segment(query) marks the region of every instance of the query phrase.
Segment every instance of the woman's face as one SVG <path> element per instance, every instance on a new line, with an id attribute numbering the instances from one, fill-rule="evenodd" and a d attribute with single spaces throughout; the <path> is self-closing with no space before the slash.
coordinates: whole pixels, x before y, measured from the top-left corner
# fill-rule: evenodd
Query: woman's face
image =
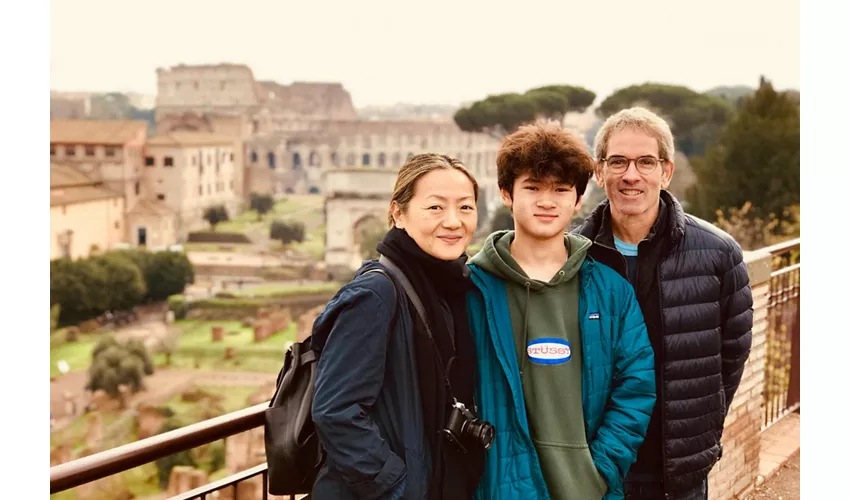
<path id="1" fill-rule="evenodd" d="M 396 227 L 405 230 L 421 249 L 435 258 L 448 261 L 459 258 L 466 250 L 477 227 L 477 213 L 473 182 L 462 172 L 457 169 L 438 168 L 418 178 L 414 186 L 414 194 L 405 211 L 394 201 L 392 207 Z"/>

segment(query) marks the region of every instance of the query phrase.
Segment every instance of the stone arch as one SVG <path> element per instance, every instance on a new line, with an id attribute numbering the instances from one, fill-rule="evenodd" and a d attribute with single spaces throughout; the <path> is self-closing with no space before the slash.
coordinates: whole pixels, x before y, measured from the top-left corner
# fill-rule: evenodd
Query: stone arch
<path id="1" fill-rule="evenodd" d="M 380 167 L 385 167 L 386 165 L 386 155 L 383 151 L 378 154 L 377 162 L 377 166 Z"/>
<path id="2" fill-rule="evenodd" d="M 275 153 L 270 151 L 267 156 L 268 160 L 268 165 L 270 169 L 275 169 L 276 167 L 276 160 Z"/>
<path id="3" fill-rule="evenodd" d="M 302 163 L 300 153 L 296 151 L 297 152 L 294 152 L 292 157 L 293 161 L 293 170 L 300 170 L 302 167 Z"/>
<path id="4" fill-rule="evenodd" d="M 386 169 L 329 170 L 324 193 L 326 197 L 325 206 L 326 236 L 325 262 L 329 269 L 356 269 L 363 261 L 359 243 L 363 240 L 363 233 L 357 234 L 368 219 L 375 220 L 375 226 L 382 226 L 386 232 L 388 210 L 396 175 L 394 171 Z"/>

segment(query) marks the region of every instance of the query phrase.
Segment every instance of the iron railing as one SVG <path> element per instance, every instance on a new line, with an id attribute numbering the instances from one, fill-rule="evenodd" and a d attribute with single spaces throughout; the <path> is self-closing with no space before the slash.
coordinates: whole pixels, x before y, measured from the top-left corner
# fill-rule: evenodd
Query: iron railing
<path id="1" fill-rule="evenodd" d="M 800 239 L 798 238 L 763 249 L 771 254 L 773 258 L 767 312 L 768 326 L 765 347 L 765 372 L 762 409 L 762 429 L 766 429 L 800 407 Z"/>
<path id="2" fill-rule="evenodd" d="M 800 407 L 800 325 L 799 321 L 800 271 L 800 238 L 763 249 L 773 256 L 773 270 L 771 274 L 767 309 L 768 323 L 766 346 L 765 376 L 762 409 L 763 417 L 762 428 L 768 427 Z M 266 402 L 245 409 L 52 467 L 50 471 L 50 492 L 53 494 L 108 477 L 157 460 L 263 426 Z M 262 499 L 268 499 L 268 473 L 267 464 L 263 463 L 174 497 L 170 500 L 212 500 L 214 492 L 233 486 L 235 500 L 239 498 L 238 484 L 262 475 Z"/>
<path id="3" fill-rule="evenodd" d="M 264 412 L 268 407 L 268 403 L 262 403 L 251 407 L 197 423 L 69 462 L 51 467 L 50 472 L 50 493 L 53 494 L 117 474 L 171 455 L 217 441 L 221 439 L 260 427 L 264 424 Z M 262 475 L 262 496 L 264 500 L 268 498 L 268 477 L 267 464 L 264 463 L 174 497 L 170 500 L 210 499 L 212 493 L 233 486 L 234 500 L 238 499 L 238 485 L 244 481 Z M 290 495 L 291 500 L 295 500 L 295 495 Z"/>

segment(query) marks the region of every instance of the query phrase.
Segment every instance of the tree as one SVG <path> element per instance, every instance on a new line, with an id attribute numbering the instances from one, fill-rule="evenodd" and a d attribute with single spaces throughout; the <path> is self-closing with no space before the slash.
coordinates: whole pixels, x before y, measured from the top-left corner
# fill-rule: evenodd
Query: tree
<path id="1" fill-rule="evenodd" d="M 746 211 L 747 216 L 769 220 L 772 214 L 782 223 L 791 217 L 784 212 L 786 208 L 800 203 L 800 106 L 789 94 L 776 92 L 768 81 L 762 78 L 759 88 L 751 97 L 745 97 L 738 115 L 723 131 L 718 144 L 710 148 L 704 158 L 695 158 L 692 165 L 698 181 L 689 192 L 695 215 L 712 220 L 716 211 L 742 207 L 749 202 L 753 207 Z"/>
<path id="2" fill-rule="evenodd" d="M 161 251 L 153 254 L 150 264 L 145 273 L 145 278 L 148 289 L 148 297 L 154 301 L 166 300 L 170 295 L 182 294 L 186 286 L 194 281 L 194 268 L 186 253 L 170 251 Z"/>
<path id="3" fill-rule="evenodd" d="M 274 207 L 275 202 L 273 196 L 268 194 L 251 193 L 250 209 L 257 211 L 259 221 L 260 219 Z"/>
<path id="4" fill-rule="evenodd" d="M 89 291 L 94 295 L 97 315 L 107 311 L 117 311 L 129 309 L 141 303 L 147 292 L 145 281 L 141 271 L 131 260 L 121 255 L 111 254 L 92 257 L 87 260 L 102 271 L 95 275 L 100 279 L 99 285 Z"/>
<path id="5" fill-rule="evenodd" d="M 229 215 L 224 205 L 216 205 L 207 208 L 204 213 L 203 218 L 210 224 L 213 231 L 215 231 L 216 224 L 229 220 Z"/>
<path id="6" fill-rule="evenodd" d="M 125 343 L 119 343 L 114 337 L 106 337 L 98 342 L 92 352 L 92 363 L 89 369 L 89 381 L 85 389 L 90 391 L 103 390 L 110 396 L 114 398 L 120 395 L 119 386 L 124 385 L 129 387 L 131 391 L 135 393 L 144 388 L 143 380 L 144 376 L 153 374 L 154 370 L 153 363 L 142 341 L 138 339 L 132 339 Z"/>
<path id="7" fill-rule="evenodd" d="M 270 239 L 279 240 L 286 244 L 294 241 L 299 242 L 304 241 L 306 231 L 304 223 L 300 221 L 293 220 L 285 221 L 279 220 L 273 222 L 270 228 Z"/>
<path id="8" fill-rule="evenodd" d="M 95 304 L 90 283 L 96 280 L 95 274 L 100 270 L 95 268 L 86 260 L 80 260 L 74 261 L 70 259 L 64 258 L 50 262 L 50 306 L 60 305 L 60 312 L 58 326 L 67 326 L 91 318 L 99 313 L 94 312 L 97 308 Z"/>
<path id="9" fill-rule="evenodd" d="M 523 94 L 511 93 L 491 95 L 457 111 L 454 116 L 455 122 L 461 130 L 469 132 L 481 132 L 500 139 L 520 126 L 538 119 L 552 119 L 562 122 L 565 114 L 572 111 L 583 112 L 595 99 L 595 93 L 583 88 L 563 85 L 551 85 L 528 90 Z"/>
<path id="10" fill-rule="evenodd" d="M 646 83 L 617 90 L 603 101 L 597 110 L 599 117 L 605 118 L 623 109 L 635 106 L 642 106 L 652 110 L 664 118 L 669 124 L 676 140 L 677 148 L 688 156 L 703 154 L 707 147 L 716 141 L 722 129 L 734 114 L 733 108 L 724 98 L 712 95 L 698 93 L 686 87 L 654 83 Z"/>

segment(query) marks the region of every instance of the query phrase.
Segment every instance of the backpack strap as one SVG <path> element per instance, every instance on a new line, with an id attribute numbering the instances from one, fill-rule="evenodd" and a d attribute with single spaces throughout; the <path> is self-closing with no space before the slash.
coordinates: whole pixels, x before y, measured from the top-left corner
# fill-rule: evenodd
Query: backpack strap
<path id="1" fill-rule="evenodd" d="M 406 294 L 413 304 L 420 318 L 424 325 L 427 335 L 433 339 L 432 335 L 423 304 L 421 300 L 412 285 L 398 266 L 391 260 L 385 256 L 381 255 L 378 261 L 389 269 L 392 273 L 399 281 Z"/>

